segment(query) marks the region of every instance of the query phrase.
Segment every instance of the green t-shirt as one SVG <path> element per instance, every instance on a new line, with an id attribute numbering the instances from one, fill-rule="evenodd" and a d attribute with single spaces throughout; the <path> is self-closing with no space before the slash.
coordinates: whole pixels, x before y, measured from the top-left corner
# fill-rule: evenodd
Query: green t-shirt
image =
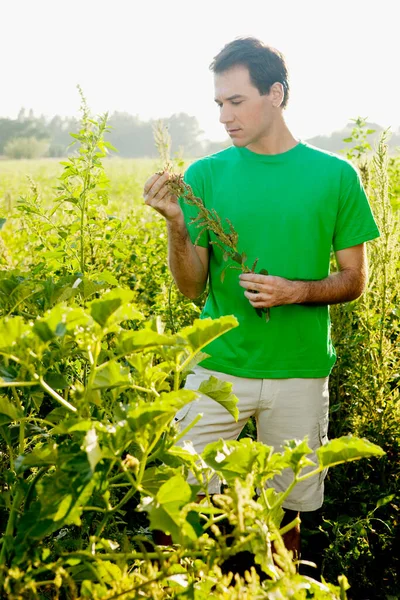
<path id="1" fill-rule="evenodd" d="M 357 171 L 347 160 L 301 142 L 289 151 L 274 155 L 257 154 L 245 148 L 232 147 L 197 161 L 186 170 L 185 179 L 209 209 L 214 208 L 225 224 L 229 218 L 239 235 L 238 251 L 246 254 L 249 268 L 258 257 L 257 270 L 266 269 L 269 274 L 293 280 L 321 280 L 329 275 L 331 247 L 335 251 L 356 245 L 380 236 Z M 204 367 L 238 376 L 254 378 L 313 378 L 328 376 L 337 358 L 330 337 L 329 306 L 286 305 L 271 308 L 269 322 L 259 317 L 244 295 L 244 290 L 239 284 L 239 270 L 227 269 L 221 282 L 221 274 L 227 264 L 220 248 L 210 242 L 216 239 L 213 233 L 205 232 L 198 238 L 199 228 L 188 223 L 196 213 L 196 208 L 181 203 L 192 242 L 210 249 L 209 292 L 201 318 L 235 315 L 240 325 L 209 344 L 204 350 L 211 356 L 200 363 Z"/>

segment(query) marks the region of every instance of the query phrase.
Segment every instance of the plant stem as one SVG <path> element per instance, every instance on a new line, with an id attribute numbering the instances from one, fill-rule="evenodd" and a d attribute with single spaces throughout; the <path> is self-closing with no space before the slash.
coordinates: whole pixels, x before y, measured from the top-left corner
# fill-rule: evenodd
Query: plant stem
<path id="1" fill-rule="evenodd" d="M 6 564 L 7 558 L 8 543 L 8 539 L 13 537 L 15 522 L 17 515 L 19 507 L 23 498 L 23 492 L 22 487 L 18 486 L 14 497 L 5 533 L 3 538 L 3 542 L 0 555 L 0 566 Z"/>
<path id="2" fill-rule="evenodd" d="M 24 452 L 25 448 L 25 425 L 23 420 L 20 421 L 19 436 L 19 453 L 21 456 Z M 12 393 L 17 405 L 21 412 L 25 411 L 24 410 L 22 405 L 17 391 L 14 386 L 13 388 L 12 386 Z"/>
<path id="3" fill-rule="evenodd" d="M 39 377 L 39 382 L 45 391 L 62 405 L 70 411 L 75 413 L 78 410 L 73 405 L 68 402 L 54 390 L 44 381 L 42 376 Z M 37 381 L 36 384 L 37 386 Z"/>

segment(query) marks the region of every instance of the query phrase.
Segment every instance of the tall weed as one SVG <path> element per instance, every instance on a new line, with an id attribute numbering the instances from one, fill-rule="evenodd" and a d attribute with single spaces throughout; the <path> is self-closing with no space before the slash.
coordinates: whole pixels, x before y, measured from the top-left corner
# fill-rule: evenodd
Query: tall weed
<path id="1" fill-rule="evenodd" d="M 331 435 L 336 436 L 351 433 L 358 436 L 364 436 L 382 446 L 388 452 L 380 464 L 368 460 L 362 465 L 341 467 L 328 477 L 326 503 L 323 512 L 325 520 L 323 528 L 330 543 L 325 555 L 324 572 L 331 577 L 343 569 L 351 580 L 354 597 L 384 599 L 390 594 L 400 594 L 400 563 L 398 553 L 394 552 L 400 536 L 398 513 L 400 502 L 400 311 L 400 241 L 399 212 L 393 208 L 396 203 L 392 186 L 393 162 L 388 159 L 387 132 L 382 137 L 372 160 L 362 159 L 361 170 L 381 236 L 368 244 L 369 270 L 368 289 L 358 301 L 331 307 L 334 343 L 338 354 L 338 361 L 331 377 Z"/>

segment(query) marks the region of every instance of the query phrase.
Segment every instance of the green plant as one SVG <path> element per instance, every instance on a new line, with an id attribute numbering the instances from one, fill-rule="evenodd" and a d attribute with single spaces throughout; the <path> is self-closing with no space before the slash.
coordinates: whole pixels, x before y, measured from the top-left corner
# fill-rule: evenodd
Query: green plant
<path id="1" fill-rule="evenodd" d="M 141 209 L 140 191 L 155 165 L 99 159 L 112 176 L 108 206 L 101 203 L 102 187 L 93 188 L 85 223 L 93 232 L 84 234 L 86 275 L 80 277 L 80 209 L 72 204 L 70 216 L 55 209 L 53 183 L 58 173 L 53 162 L 24 165 L 37 182 L 38 201 L 44 216 L 14 209 L 18 195 L 25 195 L 19 164 L 2 161 L 0 184 L 4 219 L 1 234 L 5 250 L 0 277 L 0 518 L 3 594 L 10 599 L 140 598 L 249 599 L 295 598 L 345 598 L 349 584 L 342 575 L 337 586 L 298 574 L 281 541 L 280 498 L 266 491 L 269 506 L 255 494 L 255 484 L 285 465 L 296 469 L 307 460 L 306 442 L 291 442 L 280 456 L 248 440 L 209 447 L 201 460 L 190 449 L 174 446 L 179 435 L 172 422 L 176 409 L 191 400 L 181 386 L 186 373 L 201 356 L 201 345 L 235 322 L 193 324 L 202 303 L 187 302 L 171 285 L 166 263 L 166 238 L 162 218 Z M 328 473 L 322 527 L 327 546 L 324 552 L 323 573 L 326 580 L 335 581 L 342 572 L 350 579 L 350 598 L 384 598 L 398 595 L 396 542 L 398 538 L 399 422 L 396 370 L 398 319 L 397 231 L 388 204 L 386 222 L 392 233 L 385 251 L 384 237 L 372 244 L 370 285 L 375 297 L 366 304 L 359 302 L 332 308 L 333 328 L 339 360 L 331 380 L 332 414 L 331 437 L 345 438 L 325 448 L 332 454 L 319 457 L 323 464 L 382 452 L 345 434 L 352 433 L 382 446 L 386 453 L 380 459 L 347 460 Z M 375 168 L 369 180 L 373 202 L 396 201 L 398 172 L 395 160 L 389 164 L 390 190 L 384 195 Z M 221 496 L 196 504 L 195 496 L 214 471 L 231 483 Z M 211 393 L 235 412 L 235 401 L 225 383 L 211 382 Z M 157 547 L 150 529 L 159 526 L 173 532 L 175 543 L 172 547 Z M 231 559 L 241 563 L 241 550 L 247 549 L 254 563 L 247 573 L 226 572 Z M 199 484 L 188 488 L 185 479 L 189 468 L 196 472 Z M 384 263 L 386 259 L 386 299 L 384 305 L 381 295 Z M 376 383 L 384 388 L 375 403 Z M 379 360 L 389 362 L 378 376 Z M 386 174 L 386 161 L 380 161 L 380 174 Z M 65 226 L 64 238 L 57 233 L 57 226 Z M 89 207 L 94 205 L 95 225 L 91 220 Z M 378 341 L 383 327 L 382 355 Z M 265 569 L 275 570 L 269 580 Z"/>
<path id="2" fill-rule="evenodd" d="M 133 564 L 132 590 L 151 588 L 154 578 L 143 561 L 158 560 L 156 580 L 165 587 L 173 574 L 181 573 L 186 582 L 201 582 L 201 571 L 216 585 L 215 572 L 224 560 L 244 549 L 250 549 L 262 572 L 272 578 L 259 589 L 295 587 L 302 585 L 280 536 L 296 522 L 281 529 L 282 503 L 297 482 L 318 474 L 328 466 L 369 456 L 380 456 L 384 453 L 376 446 L 355 438 L 336 439 L 319 450 L 317 466 L 306 457 L 312 452 L 306 442 L 288 442 L 283 454 L 273 453 L 273 449 L 248 439 L 237 442 L 217 442 L 206 447 L 201 460 L 191 448 L 174 446 L 180 435 L 173 424 L 174 412 L 195 398 L 197 393 L 180 388 L 186 372 L 200 359 L 204 345 L 238 324 L 233 317 L 198 321 L 173 336 L 164 333 L 159 322 L 149 321 L 136 331 L 125 327 L 128 322 L 143 318 L 131 303 L 133 292 L 116 289 L 91 302 L 86 309 L 59 304 L 35 322 L 24 323 L 21 317 L 4 318 L 0 323 L 1 388 L 10 393 L 0 398 L 1 435 L 8 450 L 10 471 L 4 483 L 3 510 L 8 514 L 0 556 L 4 586 L 11 599 L 29 589 L 35 592 L 44 585 L 56 591 L 62 584 L 107 598 L 108 590 L 114 590 L 113 581 L 102 572 L 116 573 L 114 566 Z M 178 547 L 161 552 L 138 535 L 131 537 L 131 547 L 122 551 L 111 533 L 124 515 L 128 502 L 137 495 L 138 509 L 148 513 L 151 527 L 169 531 Z M 221 403 L 233 416 L 237 415 L 236 401 L 229 385 L 212 378 L 199 389 Z M 284 468 L 291 468 L 295 475 L 293 483 L 284 494 L 265 488 L 265 483 Z M 82 528 L 84 533 L 75 548 L 59 553 L 57 541 L 65 529 Z M 215 472 L 231 486 L 225 493 L 210 499 L 206 485 Z M 190 468 L 199 484 L 189 487 L 184 478 Z M 234 527 L 227 537 L 219 527 L 223 521 Z M 204 491 L 205 501 L 199 504 L 194 501 L 198 490 Z M 314 590 L 330 590 L 313 581 Z M 263 490 L 259 499 L 254 501 L 256 489 Z"/>
<path id="3" fill-rule="evenodd" d="M 331 376 L 330 389 L 332 406 L 331 421 L 331 435 L 338 436 L 348 433 L 367 437 L 387 450 L 387 457 L 378 465 L 367 460 L 361 468 L 355 466 L 341 467 L 329 476 L 327 482 L 327 498 L 323 512 L 325 523 L 323 528 L 329 542 L 325 553 L 324 570 L 327 577 L 333 577 L 344 568 L 358 596 L 385 599 L 387 594 L 396 594 L 400 586 L 398 577 L 399 561 L 393 550 L 399 533 L 398 515 L 400 474 L 400 404 L 399 385 L 400 357 L 399 272 L 400 264 L 399 213 L 393 210 L 388 168 L 387 133 L 383 133 L 372 161 L 366 164 L 370 201 L 382 237 L 370 243 L 369 262 L 369 281 L 367 290 L 358 301 L 331 307 L 333 340 L 338 354 L 338 362 Z M 384 584 L 378 589 L 370 575 L 372 570 Z M 379 505 L 380 521 L 371 521 L 371 515 Z M 381 505 L 382 498 L 390 498 L 386 504 Z"/>

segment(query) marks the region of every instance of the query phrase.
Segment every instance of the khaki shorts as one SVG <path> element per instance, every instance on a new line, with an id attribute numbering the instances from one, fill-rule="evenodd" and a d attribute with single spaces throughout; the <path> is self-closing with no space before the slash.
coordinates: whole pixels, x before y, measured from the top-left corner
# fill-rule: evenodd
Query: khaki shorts
<path id="1" fill-rule="evenodd" d="M 175 421 L 181 431 L 188 426 L 200 412 L 204 416 L 178 443 L 180 447 L 185 441 L 190 440 L 198 453 L 202 452 L 206 445 L 219 439 L 236 440 L 249 418 L 255 415 L 258 440 L 281 452 L 283 442 L 293 439 L 301 440 L 307 435 L 310 448 L 314 451 L 327 442 L 329 400 L 328 377 L 320 378 L 259 379 L 238 377 L 211 370 L 199 366 L 194 369 L 194 373 L 188 376 L 185 389 L 197 390 L 202 382 L 212 375 L 224 381 L 233 383 L 232 391 L 238 398 L 239 418 L 238 422 L 217 402 L 202 394 L 198 399 L 187 405 L 176 414 Z M 296 511 L 312 511 L 321 507 L 323 500 L 325 472 L 310 478 L 296 486 L 284 503 L 284 508 Z M 271 485 L 278 491 L 285 491 L 293 478 L 293 472 L 289 469 L 285 469 L 282 474 L 271 480 Z M 214 476 L 209 485 L 209 493 L 220 493 L 220 480 Z M 194 484 L 196 479 L 190 473 L 188 483 Z M 309 457 L 316 462 L 315 453 Z"/>

